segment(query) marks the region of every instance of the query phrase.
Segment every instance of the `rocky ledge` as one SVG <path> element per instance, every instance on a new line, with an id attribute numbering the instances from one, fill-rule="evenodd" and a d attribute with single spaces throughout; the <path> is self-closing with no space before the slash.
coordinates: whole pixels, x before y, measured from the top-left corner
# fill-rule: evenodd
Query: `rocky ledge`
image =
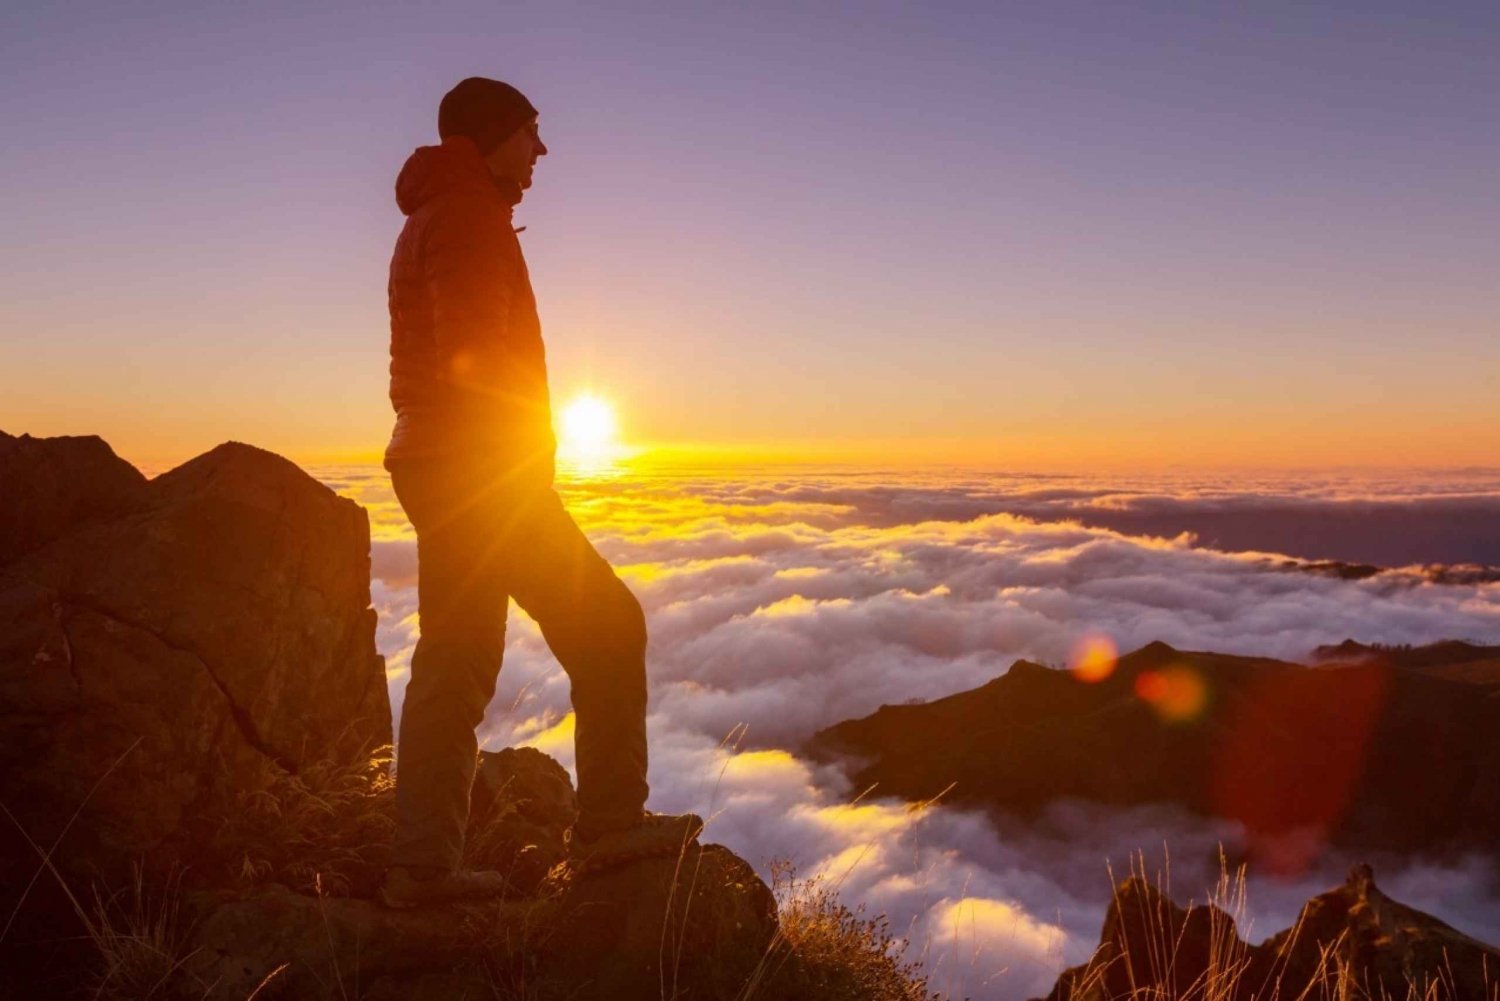
<path id="1" fill-rule="evenodd" d="M 568 774 L 533 749 L 485 754 L 476 782 L 469 862 L 507 873 L 511 894 L 485 906 L 395 913 L 369 902 L 391 831 L 390 714 L 384 665 L 375 648 L 367 515 L 280 456 L 230 442 L 149 481 L 97 438 L 38 438 L 0 434 L 0 806 L 0 997 L 383 998 L 728 998 L 737 996 L 763 962 L 778 926 L 772 894 L 746 863 L 715 845 L 577 880 L 566 862 L 563 835 L 577 809 Z"/>

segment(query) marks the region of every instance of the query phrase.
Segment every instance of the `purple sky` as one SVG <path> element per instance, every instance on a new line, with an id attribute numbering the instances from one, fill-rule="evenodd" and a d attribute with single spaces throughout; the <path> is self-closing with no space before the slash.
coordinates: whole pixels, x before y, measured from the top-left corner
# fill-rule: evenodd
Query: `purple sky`
<path id="1" fill-rule="evenodd" d="M 5 236 L 0 239 L 0 427 L 13 433 L 102 433 L 135 460 L 176 459 L 233 436 L 304 457 L 377 453 L 386 435 L 384 272 L 400 221 L 390 187 L 412 147 L 434 141 L 436 99 L 469 73 L 506 78 L 533 98 L 551 151 L 517 216 L 539 296 L 558 398 L 590 386 L 616 402 L 626 438 L 660 442 L 830 442 L 955 451 L 992 463 L 1494 464 L 1500 445 L 1495 393 L 1500 364 L 1500 201 L 1494 194 L 1500 151 L 1500 9 L 1493 5 L 1136 5 L 726 5 L 269 4 L 13 6 L 0 15 Z"/>

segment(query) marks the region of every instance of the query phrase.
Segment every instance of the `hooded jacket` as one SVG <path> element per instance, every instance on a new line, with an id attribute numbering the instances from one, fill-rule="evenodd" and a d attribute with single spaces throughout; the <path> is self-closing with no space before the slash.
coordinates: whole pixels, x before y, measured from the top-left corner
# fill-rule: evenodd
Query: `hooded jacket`
<path id="1" fill-rule="evenodd" d="M 390 397 L 397 419 L 385 456 L 387 468 L 396 460 L 458 455 L 517 469 L 537 463 L 550 470 L 555 443 L 552 433 L 544 351 L 534 295 L 511 215 L 521 190 L 493 178 L 472 139 L 452 135 L 436 146 L 419 147 L 407 160 L 396 181 L 396 202 L 407 218 L 396 244 L 390 267 L 388 293 L 391 328 Z"/>

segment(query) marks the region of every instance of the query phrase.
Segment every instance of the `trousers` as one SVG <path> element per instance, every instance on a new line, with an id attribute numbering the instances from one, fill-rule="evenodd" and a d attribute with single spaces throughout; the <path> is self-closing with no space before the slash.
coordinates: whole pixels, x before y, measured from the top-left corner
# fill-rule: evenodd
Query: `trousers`
<path id="1" fill-rule="evenodd" d="M 420 638 L 414 650 L 398 733 L 395 841 L 391 861 L 395 865 L 452 869 L 461 865 L 478 747 L 476 731 L 492 698 L 503 658 L 508 602 L 511 598 L 537 622 L 544 638 L 569 679 L 575 718 L 575 756 L 580 828 L 586 835 L 639 821 L 647 798 L 645 623 L 641 605 L 575 523 L 551 485 L 525 484 L 514 475 L 467 458 L 421 458 L 391 461 L 392 488 L 417 533 Z"/>

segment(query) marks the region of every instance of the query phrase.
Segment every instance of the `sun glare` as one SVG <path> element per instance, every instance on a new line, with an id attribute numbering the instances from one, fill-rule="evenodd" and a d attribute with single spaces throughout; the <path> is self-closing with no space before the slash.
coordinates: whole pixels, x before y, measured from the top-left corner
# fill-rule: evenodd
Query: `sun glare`
<path id="1" fill-rule="evenodd" d="M 579 395 L 562 410 L 560 451 L 575 459 L 598 459 L 608 457 L 615 447 L 616 423 L 613 407 L 607 402 L 594 395 Z"/>

